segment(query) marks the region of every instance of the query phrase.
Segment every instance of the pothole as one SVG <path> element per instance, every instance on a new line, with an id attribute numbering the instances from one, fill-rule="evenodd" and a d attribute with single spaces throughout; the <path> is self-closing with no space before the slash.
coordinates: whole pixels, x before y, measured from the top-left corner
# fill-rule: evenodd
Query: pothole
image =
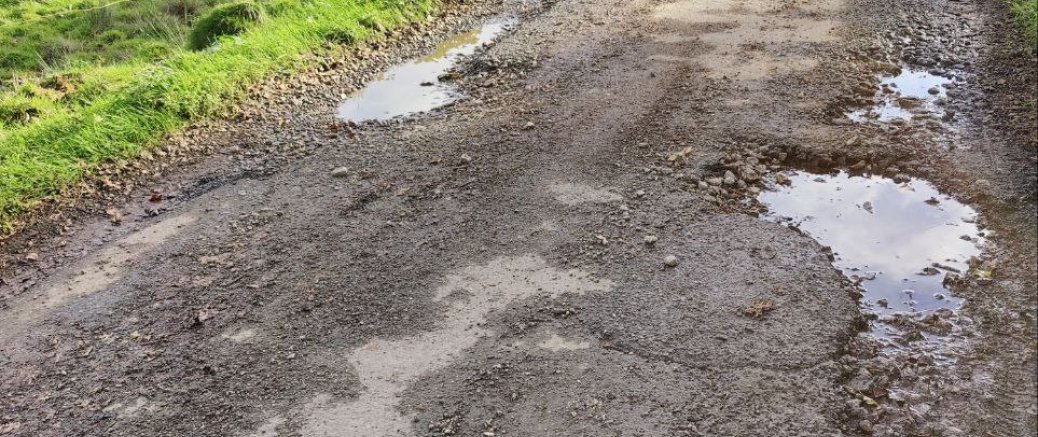
<path id="1" fill-rule="evenodd" d="M 392 67 L 362 89 L 347 98 L 337 109 L 338 118 L 351 122 L 380 121 L 427 111 L 453 103 L 464 96 L 456 87 L 440 80 L 464 57 L 470 56 L 485 44 L 492 41 L 515 25 L 516 19 L 503 17 L 488 21 L 479 28 L 456 36 L 443 42 L 429 55 Z"/>
<path id="2" fill-rule="evenodd" d="M 956 86 L 955 81 L 935 72 L 903 68 L 897 75 L 880 77 L 880 85 L 873 99 L 874 103 L 870 106 L 848 112 L 846 116 L 855 122 L 862 123 L 872 121 L 883 123 L 890 123 L 898 121 L 907 122 L 917 117 L 929 116 L 934 118 L 945 119 L 949 117 L 949 113 L 945 111 L 944 106 L 948 88 Z"/>
<path id="3" fill-rule="evenodd" d="M 970 262 L 981 254 L 986 234 L 977 223 L 978 214 L 975 210 L 938 191 L 933 185 L 923 180 L 904 177 L 897 181 L 881 176 L 853 176 L 843 171 L 833 174 L 819 174 L 791 171 L 776 175 L 775 189 L 762 192 L 757 199 L 768 208 L 765 219 L 790 223 L 833 251 L 833 264 L 863 290 L 862 306 L 865 312 L 877 315 L 880 322 L 873 325 L 872 334 L 881 342 L 891 347 L 902 347 L 909 344 L 926 344 L 938 347 L 942 337 L 954 330 L 955 312 L 962 306 L 962 299 L 952 294 L 950 286 L 965 275 L 984 275 L 981 271 L 971 269 Z M 940 354 L 939 348 L 925 347 L 935 354 Z M 927 323 L 928 329 L 919 329 L 918 323 Z M 907 323 L 915 323 L 912 329 L 904 329 Z"/>

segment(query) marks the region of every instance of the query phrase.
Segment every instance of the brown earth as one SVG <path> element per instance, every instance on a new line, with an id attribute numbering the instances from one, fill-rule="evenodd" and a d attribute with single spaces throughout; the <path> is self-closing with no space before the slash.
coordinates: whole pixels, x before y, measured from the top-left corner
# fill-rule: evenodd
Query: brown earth
<path id="1" fill-rule="evenodd" d="M 447 15 L 302 74 L 262 86 L 234 119 L 199 126 L 168 140 L 156 155 L 101 183 L 110 186 L 56 206 L 3 244 L 0 321 L 0 435 L 55 436 L 748 435 L 1033 435 L 1036 431 L 1036 163 L 1035 54 L 1015 37 L 999 1 L 894 0 L 508 1 L 453 6 Z M 882 352 L 862 330 L 869 320 L 857 305 L 858 290 L 831 265 L 828 250 L 796 229 L 761 220 L 750 192 L 760 183 L 740 169 L 753 158 L 769 172 L 793 167 L 921 176 L 977 208 L 994 235 L 982 261 L 994 280 L 966 280 L 954 290 L 966 300 L 950 364 L 937 364 L 911 348 Z M 351 126 L 334 119 L 336 103 L 394 61 L 427 52 L 438 41 L 502 12 L 522 17 L 516 29 L 457 69 L 468 100 L 402 120 Z M 949 119 L 892 123 L 852 123 L 842 114 L 870 101 L 879 73 L 899 64 L 938 70 L 964 83 L 948 93 Z M 704 182 L 732 168 L 745 180 L 720 187 Z"/>

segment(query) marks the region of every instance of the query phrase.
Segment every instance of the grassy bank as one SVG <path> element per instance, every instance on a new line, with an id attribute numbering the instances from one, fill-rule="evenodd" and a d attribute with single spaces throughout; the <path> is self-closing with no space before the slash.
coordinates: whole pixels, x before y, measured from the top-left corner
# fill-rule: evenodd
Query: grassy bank
<path id="1" fill-rule="evenodd" d="M 298 68 L 304 55 L 321 50 L 327 41 L 352 42 L 375 37 L 379 28 L 392 28 L 429 15 L 441 0 L 275 0 L 249 3 L 249 14 L 213 19 L 222 11 L 240 7 L 240 3 L 216 0 L 48 0 L 0 0 L 0 121 L 0 226 L 9 228 L 14 219 L 63 187 L 79 181 L 91 168 L 108 159 L 134 156 L 164 135 L 198 119 L 219 114 L 242 98 L 248 86 L 279 71 Z"/>
<path id="2" fill-rule="evenodd" d="M 1023 30 L 1028 42 L 1038 51 L 1038 38 L 1038 0 L 1008 0 L 1017 23 Z"/>

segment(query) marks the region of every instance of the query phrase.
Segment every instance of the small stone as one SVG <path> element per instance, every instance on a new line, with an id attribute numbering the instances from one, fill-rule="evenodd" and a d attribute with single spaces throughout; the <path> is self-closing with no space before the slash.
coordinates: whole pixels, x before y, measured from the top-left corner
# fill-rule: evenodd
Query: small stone
<path id="1" fill-rule="evenodd" d="M 330 173 L 331 176 L 337 178 L 341 178 L 346 177 L 349 173 L 349 168 L 347 167 L 340 167 L 333 169 Z"/>
<path id="2" fill-rule="evenodd" d="M 30 262 L 34 262 L 38 261 L 39 257 L 38 253 L 34 252 L 29 253 L 25 255 L 25 260 Z"/>
<path id="3" fill-rule="evenodd" d="M 646 194 L 647 193 L 643 190 L 637 190 L 635 193 L 635 197 L 638 198 L 644 197 Z"/>
<path id="4" fill-rule="evenodd" d="M 736 177 L 734 173 L 733 173 L 729 170 L 730 171 L 726 171 L 723 180 L 724 185 L 734 185 L 736 184 L 738 179 Z"/>
<path id="5" fill-rule="evenodd" d="M 705 181 L 699 181 L 697 185 L 699 189 L 708 189 L 710 185 Z"/>
<path id="6" fill-rule="evenodd" d="M 678 265 L 679 261 L 677 257 L 673 255 L 669 255 L 664 258 L 664 265 L 667 267 L 675 267 Z"/>
<path id="7" fill-rule="evenodd" d="M 751 168 L 748 166 L 741 171 L 741 176 L 743 180 L 749 183 L 754 183 L 760 180 L 760 176 Z"/>
<path id="8" fill-rule="evenodd" d="M 536 125 L 532 122 L 528 122 L 523 126 L 523 130 L 529 130 L 533 129 Z"/>
<path id="9" fill-rule="evenodd" d="M 723 179 L 718 177 L 712 177 L 714 178 L 710 178 L 706 179 L 706 182 L 710 185 L 712 185 L 717 186 L 722 184 L 723 183 Z"/>
<path id="10" fill-rule="evenodd" d="M 779 173 L 775 175 L 775 180 L 776 184 L 783 185 L 790 185 L 791 181 L 789 177 L 782 173 Z"/>
<path id="11" fill-rule="evenodd" d="M 872 433 L 873 431 L 873 426 L 871 422 L 867 420 L 864 419 L 859 422 L 859 429 L 863 432 L 868 433 Z"/>
<path id="12" fill-rule="evenodd" d="M 658 241 L 658 237 L 654 235 L 648 235 L 643 237 L 643 242 L 648 245 L 652 245 L 656 243 Z"/>
<path id="13" fill-rule="evenodd" d="M 121 212 L 114 208 L 110 208 L 106 210 L 106 212 L 112 224 L 117 225 L 121 224 L 123 220 L 123 216 Z"/>
<path id="14" fill-rule="evenodd" d="M 472 162 L 472 158 L 473 159 L 470 155 L 466 154 L 461 154 L 460 159 L 461 163 L 466 164 L 466 165 Z"/>

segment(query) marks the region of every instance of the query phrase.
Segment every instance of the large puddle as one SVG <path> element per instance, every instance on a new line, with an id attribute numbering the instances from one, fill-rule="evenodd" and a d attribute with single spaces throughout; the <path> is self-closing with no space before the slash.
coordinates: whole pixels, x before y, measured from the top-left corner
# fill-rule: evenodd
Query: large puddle
<path id="1" fill-rule="evenodd" d="M 900 183 L 882 176 L 852 176 L 844 172 L 833 174 L 815 174 L 807 172 L 788 172 L 789 183 L 761 193 L 758 200 L 769 208 L 766 219 L 791 223 L 822 244 L 832 248 L 835 258 L 834 264 L 849 278 L 859 283 L 864 292 L 863 307 L 881 317 L 902 314 L 913 316 L 958 309 L 963 301 L 951 294 L 944 284 L 947 275 L 967 275 L 969 258 L 980 255 L 985 236 L 976 224 L 977 211 L 940 192 L 925 180 L 913 179 Z M 877 324 L 873 331 L 879 338 L 898 337 L 898 330 L 889 324 Z"/>
<path id="2" fill-rule="evenodd" d="M 944 115 L 944 111 L 939 102 L 947 96 L 947 88 L 954 83 L 951 79 L 922 70 L 902 69 L 898 75 L 881 77 L 879 89 L 874 99 L 874 105 L 850 112 L 846 115 L 852 120 L 859 123 L 871 120 L 887 123 L 897 120 L 910 121 L 914 116 L 929 115 L 940 117 Z"/>
<path id="3" fill-rule="evenodd" d="M 356 122 L 388 120 L 400 116 L 427 111 L 452 103 L 464 96 L 455 87 L 440 81 L 440 77 L 452 69 L 462 57 L 471 55 L 484 44 L 493 40 L 514 25 L 516 20 L 512 18 L 500 18 L 489 21 L 480 28 L 456 36 L 443 42 L 430 55 L 395 66 L 383 73 L 366 87 L 347 98 L 339 107 L 337 112 L 340 119 Z"/>

